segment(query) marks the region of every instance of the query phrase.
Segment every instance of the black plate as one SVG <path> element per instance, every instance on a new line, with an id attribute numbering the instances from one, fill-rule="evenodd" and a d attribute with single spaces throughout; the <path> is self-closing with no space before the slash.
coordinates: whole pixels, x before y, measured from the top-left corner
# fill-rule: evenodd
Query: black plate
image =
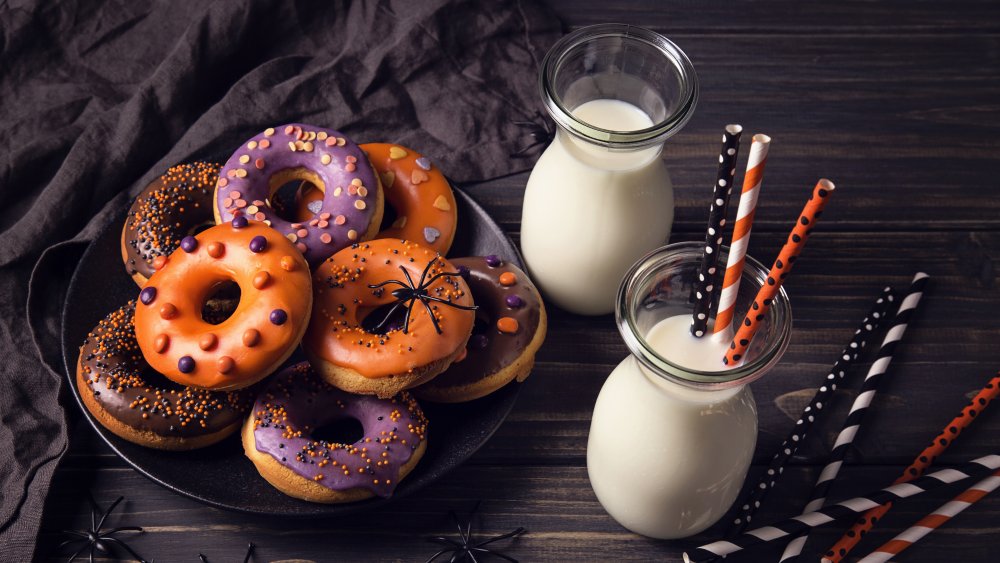
<path id="1" fill-rule="evenodd" d="M 139 472 L 168 489 L 216 507 L 250 513 L 298 517 L 340 515 L 381 506 L 433 482 L 464 461 L 482 446 L 501 424 L 513 406 L 520 386 L 515 382 L 486 397 L 469 403 L 453 405 L 422 404 L 430 422 L 427 452 L 415 469 L 397 488 L 393 497 L 346 504 L 327 505 L 310 503 L 286 496 L 268 484 L 244 455 L 238 433 L 211 447 L 189 452 L 166 452 L 137 446 L 114 435 L 98 423 L 82 404 L 75 382 L 75 368 L 80 346 L 88 333 L 105 315 L 138 295 L 138 288 L 126 273 L 120 257 L 120 233 L 127 209 L 123 209 L 118 218 L 89 245 L 72 277 L 63 311 L 62 347 L 67 378 L 75 398 L 92 426 L 116 453 Z M 522 266 L 516 248 L 486 212 L 461 190 L 455 189 L 459 218 L 458 230 L 449 256 L 500 255 Z"/>

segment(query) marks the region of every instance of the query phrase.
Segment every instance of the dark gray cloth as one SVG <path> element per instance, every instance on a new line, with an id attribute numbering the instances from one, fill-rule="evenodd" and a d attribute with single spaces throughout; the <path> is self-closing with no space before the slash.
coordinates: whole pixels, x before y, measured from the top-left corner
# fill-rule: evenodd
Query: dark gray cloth
<path id="1" fill-rule="evenodd" d="M 391 141 L 411 146 L 430 156 L 457 182 L 481 180 L 526 169 L 534 159 L 509 157 L 531 140 L 516 122 L 534 119 L 539 105 L 536 81 L 539 62 L 560 31 L 559 21 L 543 7 L 525 0 L 476 3 L 466 0 L 344 2 L 275 0 L 134 2 L 130 1 L 16 2 L 0 7 L 3 51 L 0 55 L 0 478 L 0 561 L 30 559 L 50 479 L 67 445 L 67 396 L 60 362 L 59 314 L 66 283 L 85 245 L 148 182 L 174 163 L 229 153 L 244 139 L 271 125 L 295 120 L 340 129 L 357 141 Z"/>

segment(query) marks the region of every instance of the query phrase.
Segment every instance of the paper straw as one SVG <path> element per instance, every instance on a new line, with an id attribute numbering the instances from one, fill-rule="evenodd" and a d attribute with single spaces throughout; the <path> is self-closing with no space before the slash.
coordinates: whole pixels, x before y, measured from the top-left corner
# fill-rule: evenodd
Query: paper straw
<path id="1" fill-rule="evenodd" d="M 921 297 L 928 278 L 925 273 L 918 273 L 914 278 L 909 289 L 892 321 L 878 353 L 864 381 L 830 453 L 828 462 L 821 472 L 813 489 L 810 499 L 803 512 L 811 512 L 823 506 L 832 483 L 837 476 L 848 451 L 851 447 L 865 415 L 890 364 L 897 345 L 902 338 Z M 800 554 L 808 536 L 802 536 L 790 542 L 779 560 L 783 562 L 793 560 Z"/>
<path id="2" fill-rule="evenodd" d="M 883 563 L 888 561 L 975 503 L 1000 486 L 1000 470 L 990 476 L 977 483 L 912 526 L 859 561 L 859 563 Z"/>
<path id="3" fill-rule="evenodd" d="M 752 305 L 740 326 L 723 360 L 726 365 L 734 365 L 742 358 L 760 325 L 760 321 L 765 317 L 773 299 L 778 293 L 786 278 L 791 272 L 795 262 L 802 251 L 831 194 L 835 189 L 834 183 L 826 179 L 820 179 L 814 188 L 791 232 L 769 272 L 766 282 L 758 292 Z"/>
<path id="4" fill-rule="evenodd" d="M 742 275 L 745 258 L 759 193 L 764 172 L 771 138 L 763 134 L 758 134 L 753 136 L 732 236 L 724 279 L 714 326 L 714 334 L 730 330 L 735 311 L 735 304 Z"/>
<path id="5" fill-rule="evenodd" d="M 908 482 L 922 475 L 926 470 L 948 447 L 989 405 L 1000 393 L 1000 373 L 987 383 L 961 412 L 958 416 L 951 420 L 926 448 L 920 453 L 895 482 L 900 483 Z M 860 540 L 891 508 L 891 503 L 866 511 L 853 526 L 823 557 L 824 562 L 840 562 Z"/>
<path id="6" fill-rule="evenodd" d="M 873 335 L 887 315 L 892 304 L 895 300 L 892 288 L 885 287 L 830 370 L 821 386 L 817 389 L 809 403 L 803 410 L 788 436 L 772 459 L 767 470 L 756 486 L 751 489 L 750 497 L 742 506 L 730 529 L 730 536 L 743 532 L 767 494 L 783 473 L 784 466 L 795 453 L 805 438 L 816 418 L 827 404 L 837 387 L 858 360 L 867 344 L 867 339 Z"/>
<path id="7" fill-rule="evenodd" d="M 1000 469 L 1000 455 L 992 454 L 971 461 L 954 468 L 943 469 L 915 480 L 910 483 L 892 485 L 883 489 L 847 500 L 767 526 L 755 529 L 728 540 L 723 540 L 704 545 L 684 553 L 684 562 L 689 563 L 702 563 L 756 546 L 803 533 L 836 520 L 852 516 L 878 505 L 910 497 L 969 478 L 979 478 Z"/>
<path id="8" fill-rule="evenodd" d="M 709 211 L 709 217 L 704 247 L 695 294 L 695 302 L 692 317 L 691 334 L 699 338 L 706 333 L 709 316 L 717 280 L 718 249 L 723 239 L 722 233 L 725 225 L 739 147 L 743 126 L 736 124 L 725 126 L 720 153 L 718 170 Z"/>

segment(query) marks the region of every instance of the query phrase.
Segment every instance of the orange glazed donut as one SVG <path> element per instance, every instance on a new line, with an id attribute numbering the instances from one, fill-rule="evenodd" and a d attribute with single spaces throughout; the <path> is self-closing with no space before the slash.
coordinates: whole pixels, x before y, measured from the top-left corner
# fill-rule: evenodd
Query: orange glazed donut
<path id="1" fill-rule="evenodd" d="M 445 256 L 453 243 L 457 222 L 456 202 L 449 182 L 438 168 L 426 157 L 409 148 L 385 143 L 369 143 L 361 145 L 380 177 L 387 204 L 395 210 L 396 218 L 391 226 L 381 231 L 375 238 L 394 238 L 415 241 Z"/>
<path id="2" fill-rule="evenodd" d="M 181 240 L 180 246 L 150 278 L 140 293 L 135 315 L 136 338 L 144 357 L 155 370 L 181 385 L 219 391 L 247 387 L 275 371 L 293 352 L 308 325 L 312 304 L 311 280 L 308 264 L 287 238 L 261 223 L 238 216 L 230 223 L 221 224 Z M 241 293 L 239 305 L 230 317 L 219 324 L 211 324 L 202 319 L 202 306 L 216 288 L 228 282 L 238 283 Z"/>
<path id="3" fill-rule="evenodd" d="M 464 350 L 475 320 L 473 300 L 467 284 L 454 267 L 437 253 L 415 243 L 393 239 L 378 239 L 343 249 L 318 267 L 312 276 L 316 309 L 302 343 L 305 351 L 315 369 L 332 385 L 348 392 L 377 395 L 381 398 L 392 397 L 401 391 L 424 383 L 445 370 Z"/>

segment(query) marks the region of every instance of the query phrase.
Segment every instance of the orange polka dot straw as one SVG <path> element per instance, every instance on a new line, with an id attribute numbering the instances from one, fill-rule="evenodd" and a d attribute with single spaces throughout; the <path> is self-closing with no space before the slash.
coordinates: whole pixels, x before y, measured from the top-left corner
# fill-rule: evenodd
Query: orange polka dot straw
<path id="1" fill-rule="evenodd" d="M 948 447 L 988 406 L 1000 393 L 1000 373 L 987 383 L 962 411 L 959 415 L 952 420 L 916 458 L 897 480 L 893 484 L 906 483 L 923 475 L 926 470 Z M 866 511 L 857 521 L 823 557 L 824 562 L 839 563 L 860 540 L 892 507 L 891 502 Z"/>
<path id="2" fill-rule="evenodd" d="M 933 531 L 970 506 L 977 502 L 1000 486 L 1000 470 L 990 476 L 977 483 L 912 526 L 864 558 L 858 563 L 885 563 Z"/>
<path id="3" fill-rule="evenodd" d="M 820 179 L 813 190 L 790 234 L 768 274 L 766 282 L 758 292 L 751 307 L 742 322 L 723 360 L 726 365 L 735 365 L 742 359 L 771 304 L 794 265 L 815 225 L 822 213 L 830 196 L 835 189 L 834 183 L 827 179 Z"/>

